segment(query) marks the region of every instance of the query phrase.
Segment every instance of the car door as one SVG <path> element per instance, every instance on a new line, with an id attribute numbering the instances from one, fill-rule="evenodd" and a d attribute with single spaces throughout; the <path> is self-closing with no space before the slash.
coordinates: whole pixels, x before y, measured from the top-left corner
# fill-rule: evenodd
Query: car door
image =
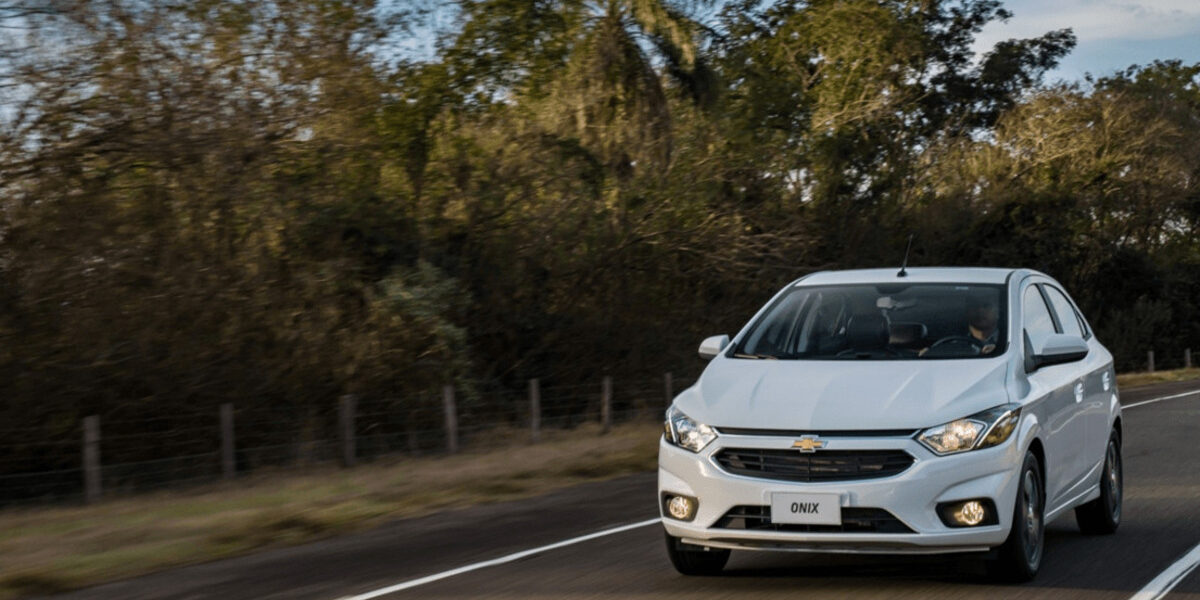
<path id="1" fill-rule="evenodd" d="M 1030 384 L 1030 399 L 1041 402 L 1041 413 L 1045 416 L 1046 488 L 1047 510 L 1053 509 L 1070 497 L 1084 475 L 1084 446 L 1086 442 L 1086 426 L 1082 417 L 1081 403 L 1076 402 L 1077 363 L 1067 363 L 1042 367 L 1026 375 Z M 1030 356 L 1047 336 L 1058 332 L 1053 315 L 1039 286 L 1031 282 L 1022 293 L 1022 329 L 1025 356 Z"/>
<path id="2" fill-rule="evenodd" d="M 1107 358 L 1100 352 L 1092 351 L 1081 361 L 1074 363 L 1077 373 L 1076 396 L 1085 426 L 1085 442 L 1081 458 L 1085 477 L 1101 469 L 1108 438 L 1108 395 L 1104 380 L 1106 373 L 1110 380 L 1107 388 L 1111 388 L 1111 375 Z M 1060 332 L 1079 336 L 1088 340 L 1091 335 L 1074 305 L 1062 290 L 1051 284 L 1044 284 L 1043 289 L 1056 317 L 1056 325 Z M 1095 478 L 1087 477 L 1089 481 Z"/>

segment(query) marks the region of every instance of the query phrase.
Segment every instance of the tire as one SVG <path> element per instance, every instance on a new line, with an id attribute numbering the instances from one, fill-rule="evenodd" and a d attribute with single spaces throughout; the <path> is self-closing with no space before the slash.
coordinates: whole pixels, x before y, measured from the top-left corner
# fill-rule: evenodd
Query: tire
<path id="1" fill-rule="evenodd" d="M 1031 452 L 1027 452 L 1024 459 L 1018 485 L 1011 530 L 1006 540 L 997 550 L 996 557 L 987 563 L 989 575 L 998 580 L 1015 583 L 1029 581 L 1035 577 L 1040 567 L 1044 552 L 1044 479 L 1036 456 Z"/>
<path id="2" fill-rule="evenodd" d="M 1087 535 L 1102 535 L 1114 533 L 1120 524 L 1123 506 L 1123 468 L 1121 454 L 1121 441 L 1117 432 L 1112 430 L 1106 449 L 1104 466 L 1102 471 L 1099 497 L 1075 509 L 1076 520 L 1081 532 Z"/>
<path id="3" fill-rule="evenodd" d="M 675 569 L 681 574 L 691 576 L 711 576 L 720 574 L 729 559 L 731 551 L 727 549 L 716 549 L 706 550 L 702 547 L 684 543 L 677 538 L 665 533 L 667 553 Z"/>

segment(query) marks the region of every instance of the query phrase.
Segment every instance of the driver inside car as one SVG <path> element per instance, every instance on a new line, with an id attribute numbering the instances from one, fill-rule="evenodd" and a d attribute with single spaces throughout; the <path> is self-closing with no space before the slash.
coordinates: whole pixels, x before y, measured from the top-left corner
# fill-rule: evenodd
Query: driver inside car
<path id="1" fill-rule="evenodd" d="M 972 297 L 968 300 L 966 310 L 967 336 L 979 349 L 979 355 L 988 355 L 995 351 L 998 341 L 999 308 L 996 299 L 985 297 Z M 931 349 L 927 347 L 918 352 L 918 356 L 923 356 Z"/>
<path id="2" fill-rule="evenodd" d="M 974 298 L 969 301 L 967 312 L 968 330 L 970 336 L 980 343 L 980 354 L 986 355 L 992 353 L 996 348 L 998 340 L 998 329 L 999 309 L 997 303 L 994 299 L 982 298 Z"/>

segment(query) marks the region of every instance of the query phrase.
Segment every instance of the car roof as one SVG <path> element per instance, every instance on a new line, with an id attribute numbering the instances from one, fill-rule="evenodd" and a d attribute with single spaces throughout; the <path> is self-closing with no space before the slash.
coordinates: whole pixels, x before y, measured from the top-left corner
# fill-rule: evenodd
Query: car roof
<path id="1" fill-rule="evenodd" d="M 849 270 L 816 272 L 794 282 L 802 286 L 886 283 L 898 282 L 917 283 L 1004 284 L 1017 269 L 1007 268 L 950 267 L 911 267 L 906 269 L 907 275 L 902 278 L 898 277 L 899 267 L 891 268 Z"/>

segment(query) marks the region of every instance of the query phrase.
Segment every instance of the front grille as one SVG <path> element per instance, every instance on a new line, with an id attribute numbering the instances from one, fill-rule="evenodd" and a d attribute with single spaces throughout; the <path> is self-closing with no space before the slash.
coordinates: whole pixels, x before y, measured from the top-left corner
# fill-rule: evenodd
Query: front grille
<path id="1" fill-rule="evenodd" d="M 748 449 L 726 448 L 716 454 L 715 458 L 724 470 L 732 474 L 771 479 L 802 482 L 844 481 L 887 477 L 903 472 L 913 463 L 913 457 L 902 450 L 866 450 L 820 451 L 813 453 L 804 453 L 789 449 Z"/>
<path id="2" fill-rule="evenodd" d="M 854 507 L 842 507 L 841 512 L 842 523 L 838 525 L 816 525 L 771 523 L 771 506 L 738 505 L 732 508 L 713 525 L 714 528 L 727 529 L 819 533 L 914 533 L 914 531 L 886 510 L 876 508 Z"/>

